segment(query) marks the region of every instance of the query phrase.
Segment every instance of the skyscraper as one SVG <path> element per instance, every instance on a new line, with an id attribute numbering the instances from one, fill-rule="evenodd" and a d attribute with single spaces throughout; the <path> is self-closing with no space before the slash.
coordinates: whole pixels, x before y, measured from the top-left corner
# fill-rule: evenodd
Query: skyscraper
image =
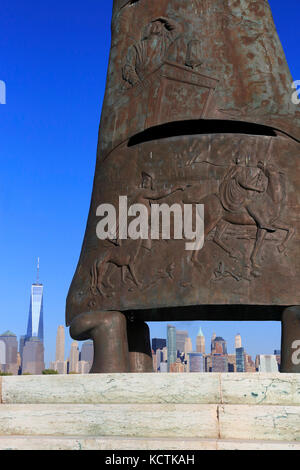
<path id="1" fill-rule="evenodd" d="M 39 281 L 39 259 L 38 257 L 37 274 L 37 278 L 36 282 L 32 284 L 31 288 L 30 305 L 28 323 L 26 338 L 27 340 L 33 337 L 38 338 L 42 343 L 44 339 L 43 318 L 43 285 Z"/>
<path id="2" fill-rule="evenodd" d="M 79 373 L 89 373 L 93 363 L 94 353 L 93 341 L 87 341 L 83 343 L 80 354 L 79 369 Z M 83 371 L 81 372 L 80 371 L 81 369 Z"/>
<path id="3" fill-rule="evenodd" d="M 180 353 L 184 352 L 185 340 L 187 337 L 188 339 L 188 332 L 186 331 L 176 330 L 176 350 L 179 351 L 180 351 Z"/>
<path id="4" fill-rule="evenodd" d="M 60 374 L 66 374 L 67 372 L 67 360 L 66 362 L 64 358 L 65 356 L 65 331 L 64 326 L 60 325 L 58 327 L 56 339 L 56 359 L 55 361 L 50 363 L 50 369 L 54 369 L 55 370 Z"/>
<path id="5" fill-rule="evenodd" d="M 227 345 L 225 340 L 221 337 L 215 337 L 212 341 L 212 354 L 220 354 L 227 355 Z"/>
<path id="6" fill-rule="evenodd" d="M 213 354 L 212 357 L 212 372 L 222 372 L 220 373 L 228 372 L 228 360 L 227 355 L 219 354 Z"/>
<path id="7" fill-rule="evenodd" d="M 44 347 L 43 343 L 39 338 L 35 337 L 31 337 L 31 338 L 27 340 L 24 346 L 23 351 L 22 370 L 22 374 L 27 373 L 35 375 L 40 375 L 45 368 L 44 359 Z"/>
<path id="8" fill-rule="evenodd" d="M 17 359 L 18 345 L 17 338 L 15 334 L 9 331 L 7 331 L 0 336 L 0 371 L 7 373 L 10 373 L 16 375 L 18 371 Z"/>
<path id="9" fill-rule="evenodd" d="M 242 348 L 242 344 L 241 335 L 238 333 L 235 337 L 235 349 L 237 349 Z"/>
<path id="10" fill-rule="evenodd" d="M 198 334 L 196 338 L 196 351 L 199 353 L 205 354 L 205 338 L 203 333 L 201 327 L 200 328 Z"/>
<path id="11" fill-rule="evenodd" d="M 203 355 L 201 352 L 192 352 L 188 354 L 189 358 L 189 372 L 205 372 L 205 363 Z"/>
<path id="12" fill-rule="evenodd" d="M 173 325 L 168 325 L 167 328 L 167 342 L 168 362 L 168 373 L 170 370 L 170 365 L 176 362 L 177 357 L 176 336 L 176 329 Z"/>
<path id="13" fill-rule="evenodd" d="M 63 325 L 58 326 L 58 327 L 56 339 L 56 361 L 63 362 L 64 362 L 65 350 L 65 330 Z"/>
<path id="14" fill-rule="evenodd" d="M 78 373 L 79 353 L 78 343 L 77 341 L 73 341 L 71 345 L 70 355 L 69 360 L 69 372 Z"/>
<path id="15" fill-rule="evenodd" d="M 244 348 L 240 347 L 239 347 L 235 349 L 236 353 L 236 372 L 241 373 L 241 372 L 245 372 L 245 355 Z"/>
<path id="16" fill-rule="evenodd" d="M 153 338 L 152 341 L 152 348 L 154 352 L 155 353 L 157 349 L 164 349 L 162 348 L 166 347 L 166 339 L 158 338 Z"/>
<path id="17" fill-rule="evenodd" d="M 214 332 L 211 339 L 211 353 L 213 351 L 215 338 L 216 338 L 216 333 Z"/>
<path id="18" fill-rule="evenodd" d="M 188 353 L 192 352 L 193 348 L 192 345 L 192 341 L 190 337 L 188 337 L 185 339 L 184 350 L 185 355 L 187 358 Z"/>

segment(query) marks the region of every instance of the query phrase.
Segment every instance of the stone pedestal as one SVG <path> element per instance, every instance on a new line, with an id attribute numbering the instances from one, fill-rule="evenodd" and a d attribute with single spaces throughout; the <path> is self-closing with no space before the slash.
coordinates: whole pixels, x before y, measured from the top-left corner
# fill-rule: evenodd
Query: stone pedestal
<path id="1" fill-rule="evenodd" d="M 111 374 L 91 375 L 2 377 L 1 382 L 0 429 L 0 450 L 11 449 L 56 449 L 146 450 L 249 449 L 300 449 L 300 378 L 298 374 L 215 374 L 209 373 L 197 374 Z"/>

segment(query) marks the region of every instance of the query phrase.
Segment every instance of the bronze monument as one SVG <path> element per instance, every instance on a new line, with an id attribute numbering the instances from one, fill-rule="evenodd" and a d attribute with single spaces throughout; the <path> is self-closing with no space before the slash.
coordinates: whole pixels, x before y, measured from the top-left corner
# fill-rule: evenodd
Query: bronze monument
<path id="1" fill-rule="evenodd" d="M 152 361 L 148 327 L 144 321 L 207 320 L 282 320 L 282 372 L 300 372 L 300 365 L 293 359 L 294 348 L 300 345 L 300 250 L 300 109 L 292 101 L 292 79 L 267 0 L 113 0 L 112 41 L 106 91 L 101 119 L 94 184 L 89 216 L 79 263 L 69 291 L 66 310 L 66 321 L 72 337 L 78 340 L 93 339 L 95 354 L 92 372 L 152 372 Z M 128 203 L 143 203 L 149 212 L 153 203 L 204 204 L 205 245 L 201 250 L 185 251 L 185 239 L 155 240 L 113 238 L 101 241 L 97 236 L 97 207 L 105 202 L 117 206 L 121 195 L 128 197 Z M 119 224 L 116 233 L 123 229 Z"/>

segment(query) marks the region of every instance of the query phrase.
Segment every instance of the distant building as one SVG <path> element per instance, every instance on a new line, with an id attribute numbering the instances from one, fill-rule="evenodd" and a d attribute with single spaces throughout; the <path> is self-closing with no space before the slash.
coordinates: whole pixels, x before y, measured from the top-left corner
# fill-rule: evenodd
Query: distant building
<path id="1" fill-rule="evenodd" d="M 201 327 L 200 328 L 198 334 L 196 338 L 196 352 L 200 353 L 205 354 L 205 338 L 203 333 Z"/>
<path id="2" fill-rule="evenodd" d="M 162 348 L 166 347 L 166 339 L 158 338 L 153 338 L 152 341 L 152 348 L 155 354 L 157 350 L 158 349 L 164 349 Z"/>
<path id="3" fill-rule="evenodd" d="M 45 367 L 44 360 L 44 347 L 43 343 L 44 339 L 43 312 L 43 285 L 39 281 L 39 259 L 38 257 L 37 272 L 37 281 L 31 285 L 30 303 L 27 329 L 27 333 L 20 338 L 20 348 L 19 350 L 21 358 L 21 372 L 39 375 Z"/>
<path id="4" fill-rule="evenodd" d="M 228 372 L 236 372 L 236 354 L 229 354 L 227 355 L 228 363 Z"/>
<path id="5" fill-rule="evenodd" d="M 189 337 L 188 336 L 185 340 L 184 349 L 184 353 L 187 358 L 188 353 L 192 352 L 193 351 L 192 342 L 191 338 Z"/>
<path id="6" fill-rule="evenodd" d="M 193 352 L 192 341 L 190 337 L 188 337 L 185 339 L 184 352 L 184 358 L 186 362 L 186 372 L 189 372 L 189 353 Z"/>
<path id="7" fill-rule="evenodd" d="M 50 363 L 50 369 L 52 369 L 58 372 L 58 374 L 59 374 L 63 375 L 68 373 L 68 361 L 64 360 L 66 361 L 55 361 Z"/>
<path id="8" fill-rule="evenodd" d="M 225 340 L 221 337 L 215 337 L 213 341 L 212 339 L 212 354 L 225 355 L 227 355 L 227 345 Z"/>
<path id="9" fill-rule="evenodd" d="M 240 333 L 239 335 L 238 333 L 235 337 L 235 349 L 239 349 L 242 348 L 242 341 Z"/>
<path id="10" fill-rule="evenodd" d="M 162 373 L 167 373 L 168 371 L 168 363 L 166 362 L 161 362 L 159 366 L 159 372 Z"/>
<path id="11" fill-rule="evenodd" d="M 39 260 L 38 258 L 37 275 L 37 279 L 36 283 L 32 284 L 31 288 L 30 303 L 29 315 L 27 328 L 26 341 L 33 337 L 38 338 L 42 343 L 44 340 L 43 315 L 43 285 L 39 281 Z"/>
<path id="12" fill-rule="evenodd" d="M 245 359 L 244 354 L 245 356 L 244 348 L 240 347 L 235 349 L 236 353 L 236 372 L 240 373 L 245 372 Z"/>
<path id="13" fill-rule="evenodd" d="M 170 369 L 169 372 L 174 373 L 181 373 L 185 372 L 185 367 L 183 362 L 179 359 L 181 358 L 177 358 L 175 363 L 173 363 L 170 365 Z"/>
<path id="14" fill-rule="evenodd" d="M 24 345 L 23 351 L 22 370 L 22 374 L 40 375 L 45 368 L 44 359 L 44 347 L 43 343 L 40 339 L 36 337 L 31 338 L 26 340 L 25 347 Z"/>
<path id="15" fill-rule="evenodd" d="M 245 372 L 250 373 L 256 372 L 256 368 L 255 364 L 252 359 L 251 356 L 245 353 L 244 355 L 245 359 Z"/>
<path id="16" fill-rule="evenodd" d="M 152 351 L 152 359 L 153 371 L 156 372 L 157 372 L 158 368 L 157 358 L 156 353 L 154 353 L 153 349 Z"/>
<path id="17" fill-rule="evenodd" d="M 180 351 L 180 353 L 184 352 L 185 342 L 186 338 L 188 338 L 188 332 L 186 331 L 176 330 L 176 347 L 177 351 Z"/>
<path id="18" fill-rule="evenodd" d="M 216 339 L 216 333 L 213 333 L 211 340 L 211 353 L 213 352 L 215 337 Z"/>
<path id="19" fill-rule="evenodd" d="M 176 336 L 176 329 L 173 325 L 168 325 L 167 328 L 167 346 L 168 360 L 167 358 L 168 364 L 168 373 L 170 370 L 170 365 L 176 362 L 177 358 Z"/>
<path id="20" fill-rule="evenodd" d="M 9 373 L 14 375 L 18 375 L 18 343 L 16 335 L 9 331 L 7 331 L 0 336 L 0 371 L 4 373 Z"/>
<path id="21" fill-rule="evenodd" d="M 61 326 L 58 326 L 56 340 L 56 359 L 54 359 L 58 362 L 64 362 L 65 358 L 65 330 L 63 325 L 59 325 Z"/>
<path id="22" fill-rule="evenodd" d="M 92 367 L 94 355 L 94 350 L 93 341 L 87 341 L 83 343 L 81 350 L 80 357 L 80 361 L 82 361 L 88 364 L 89 365 L 83 366 L 86 368 L 84 369 L 85 371 L 88 367 L 88 372 L 84 372 L 87 373 L 88 373 Z"/>
<path id="23" fill-rule="evenodd" d="M 73 341 L 71 345 L 71 347 L 69 359 L 69 368 L 68 372 L 71 373 L 78 373 L 79 353 L 78 343 L 77 341 Z"/>
<path id="24" fill-rule="evenodd" d="M 165 347 L 162 349 L 163 355 L 163 362 L 167 362 L 168 358 L 168 352 L 167 347 Z"/>
<path id="25" fill-rule="evenodd" d="M 274 350 L 274 355 L 276 356 L 276 360 L 278 365 L 279 370 L 280 370 L 281 362 L 281 350 Z"/>
<path id="26" fill-rule="evenodd" d="M 278 372 L 278 364 L 275 355 L 258 355 L 257 359 L 258 367 L 258 371 L 260 372 L 271 373 Z"/>
<path id="27" fill-rule="evenodd" d="M 212 372 L 212 355 L 210 354 L 208 354 L 204 356 L 205 358 L 205 371 L 208 372 Z"/>
<path id="28" fill-rule="evenodd" d="M 164 362 L 164 355 L 163 350 L 157 348 L 156 353 L 154 353 L 154 359 L 153 363 L 154 369 L 155 372 L 159 371 L 161 362 Z"/>
<path id="29" fill-rule="evenodd" d="M 23 351 L 26 340 L 26 335 L 22 335 L 21 337 L 20 335 L 19 346 L 19 351 L 21 359 L 21 364 L 22 366 Z"/>
<path id="30" fill-rule="evenodd" d="M 228 372 L 228 360 L 227 355 L 217 354 L 213 354 L 212 357 L 212 372 L 218 372 L 223 373 Z"/>
<path id="31" fill-rule="evenodd" d="M 91 367 L 91 366 L 90 362 L 83 361 L 79 361 L 78 364 L 78 373 L 81 374 L 89 374 Z"/>
<path id="32" fill-rule="evenodd" d="M 205 362 L 203 354 L 199 352 L 192 352 L 188 354 L 189 358 L 189 372 L 205 372 Z"/>
<path id="33" fill-rule="evenodd" d="M 56 359 L 55 361 L 50 363 L 50 369 L 52 369 L 56 371 L 60 374 L 67 374 L 67 361 L 65 361 L 65 331 L 64 326 L 60 325 L 57 330 L 56 343 Z"/>

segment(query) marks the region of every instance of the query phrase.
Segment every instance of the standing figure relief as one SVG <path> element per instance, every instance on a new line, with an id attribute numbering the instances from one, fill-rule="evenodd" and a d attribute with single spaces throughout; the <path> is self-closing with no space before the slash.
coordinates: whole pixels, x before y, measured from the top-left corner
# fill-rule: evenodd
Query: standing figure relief
<path id="1" fill-rule="evenodd" d="M 175 21 L 164 17 L 160 17 L 151 21 L 143 30 L 141 40 L 130 46 L 127 55 L 125 64 L 122 69 L 123 79 L 128 82 L 131 86 L 135 86 L 144 80 L 146 76 L 157 70 L 165 61 L 167 57 L 168 51 L 171 45 L 179 36 L 182 30 L 181 26 Z"/>
<path id="2" fill-rule="evenodd" d="M 124 285 L 126 282 L 126 272 L 129 271 L 132 280 L 138 289 L 142 286 L 137 277 L 135 263 L 139 256 L 141 248 L 148 250 L 152 250 L 152 242 L 149 229 L 148 239 L 139 238 L 138 240 L 128 238 L 124 240 L 120 238 L 120 233 L 124 233 L 124 227 L 127 226 L 127 221 L 121 219 L 117 225 L 116 230 L 116 240 L 110 240 L 112 246 L 104 250 L 95 261 L 91 269 L 91 291 L 93 295 L 100 295 L 105 296 L 104 287 L 115 288 L 111 282 L 111 277 L 116 267 L 121 269 L 121 280 Z M 178 191 L 184 191 L 187 186 L 178 185 L 171 189 L 155 190 L 153 186 L 154 177 L 152 173 L 143 171 L 141 186 L 130 198 L 133 204 L 142 204 L 146 209 L 148 213 L 148 220 L 150 223 L 151 215 L 151 203 L 165 198 Z"/>

